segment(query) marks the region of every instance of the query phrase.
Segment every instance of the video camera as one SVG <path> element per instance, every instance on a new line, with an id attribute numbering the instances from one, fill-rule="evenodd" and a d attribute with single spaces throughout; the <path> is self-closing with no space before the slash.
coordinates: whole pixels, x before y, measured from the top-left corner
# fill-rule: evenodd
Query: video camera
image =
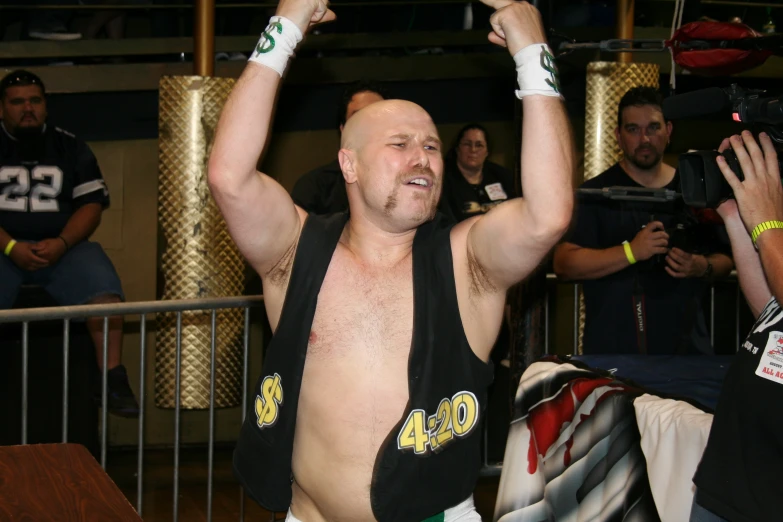
<path id="1" fill-rule="evenodd" d="M 580 188 L 576 190 L 577 196 L 584 201 L 637 202 L 629 211 L 644 217 L 640 220 L 644 222 L 643 229 L 648 222 L 659 221 L 664 224 L 664 231 L 669 235 L 668 248 L 678 248 L 689 253 L 703 253 L 702 248 L 705 240 L 711 240 L 705 236 L 705 231 L 701 226 L 703 217 L 698 213 L 687 207 L 682 200 L 680 193 L 667 188 L 653 188 L 626 186 L 612 186 L 601 188 Z M 643 265 L 661 269 L 665 266 L 664 255 L 656 255 Z"/>
<path id="2" fill-rule="evenodd" d="M 704 216 L 700 209 L 713 209 L 733 194 L 716 162 L 717 156 L 722 155 L 740 180 L 745 178 L 735 153 L 730 148 L 721 154 L 715 151 L 698 151 L 682 154 L 679 158 L 680 191 L 664 188 L 613 186 L 599 189 L 581 188 L 577 190 L 577 195 L 583 198 L 622 201 L 648 202 L 653 204 L 651 214 L 662 215 L 665 208 L 669 210 L 665 231 L 669 236 L 669 246 L 691 252 L 696 244 L 701 231 L 697 227 Z M 745 89 L 733 85 L 726 89 L 714 87 L 667 98 L 663 103 L 662 109 L 666 120 L 683 119 L 730 111 L 734 120 L 754 126 L 754 130 L 767 132 L 778 150 L 779 162 L 783 173 L 783 155 L 781 151 L 783 143 L 783 97 L 765 97 L 766 91 Z M 661 264 L 661 259 L 652 259 L 652 265 Z"/>
<path id="3" fill-rule="evenodd" d="M 695 91 L 682 95 L 674 96 L 664 100 L 662 109 L 666 120 L 681 119 L 717 113 L 730 109 L 734 120 L 752 125 L 758 130 L 767 132 L 778 150 L 778 161 L 783 173 L 783 155 L 780 151 L 783 144 L 783 97 L 764 97 L 767 91 L 744 89 L 735 84 L 725 89 L 715 87 Z M 736 155 L 731 148 L 720 154 L 716 151 L 698 151 L 686 153 L 679 157 L 678 165 L 681 181 L 681 196 L 687 206 L 697 208 L 714 208 L 733 194 L 718 166 L 716 160 L 719 155 L 724 157 L 731 168 L 741 181 L 745 179 Z"/>

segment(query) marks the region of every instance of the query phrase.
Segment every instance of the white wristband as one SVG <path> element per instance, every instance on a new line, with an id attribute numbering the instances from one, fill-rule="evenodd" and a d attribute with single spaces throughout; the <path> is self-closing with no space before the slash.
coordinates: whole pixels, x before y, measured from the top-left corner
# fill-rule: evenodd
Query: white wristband
<path id="1" fill-rule="evenodd" d="M 289 60 L 294 53 L 297 44 L 303 40 L 302 32 L 296 24 L 289 19 L 279 16 L 270 17 L 270 23 L 262 34 L 260 39 L 249 60 L 274 69 L 282 78 Z"/>
<path id="2" fill-rule="evenodd" d="M 529 45 L 516 53 L 513 58 L 515 62 L 518 76 L 518 81 L 520 89 L 516 91 L 517 98 L 521 99 L 525 96 L 533 95 L 556 96 L 562 97 L 560 92 L 559 75 L 551 50 L 547 44 L 538 43 Z"/>

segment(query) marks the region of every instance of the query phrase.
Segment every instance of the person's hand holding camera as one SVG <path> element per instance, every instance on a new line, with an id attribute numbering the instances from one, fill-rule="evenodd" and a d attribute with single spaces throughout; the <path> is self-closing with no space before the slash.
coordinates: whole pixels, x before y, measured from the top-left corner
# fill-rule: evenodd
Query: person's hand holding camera
<path id="1" fill-rule="evenodd" d="M 761 148 L 751 134 L 746 131 L 742 135 L 723 140 L 718 150 L 722 153 L 731 147 L 736 155 L 744 180 L 740 181 L 736 174 L 722 157 L 716 161 L 734 195 L 734 199 L 727 199 L 716 208 L 723 221 L 730 239 L 741 290 L 755 317 L 759 316 L 772 295 L 783 303 L 783 261 L 780 232 L 769 228 L 779 228 L 783 209 L 783 192 L 777 155 L 770 138 L 763 132 L 759 137 Z M 758 227 L 756 242 L 759 252 L 754 249 L 753 232 Z M 758 226 L 764 223 L 771 226 Z"/>
<path id="2" fill-rule="evenodd" d="M 733 191 L 739 214 L 749 234 L 760 224 L 769 221 L 783 221 L 783 190 L 777 156 L 771 140 L 765 132 L 759 135 L 760 148 L 750 131 L 744 131 L 741 137 L 736 135 L 723 141 L 719 150 L 723 151 L 730 146 L 736 154 L 744 176 L 744 182 L 740 180 L 722 157 L 718 157 L 717 162 L 720 169 Z M 733 207 L 724 203 L 717 209 L 724 219 L 733 211 Z"/>
<path id="3" fill-rule="evenodd" d="M 637 261 L 645 261 L 658 254 L 665 254 L 668 250 L 668 245 L 669 235 L 665 232 L 663 223 L 659 221 L 652 221 L 638 232 L 630 244 L 634 257 Z"/>
<path id="4" fill-rule="evenodd" d="M 707 273 L 709 264 L 705 256 L 686 252 L 678 248 L 672 248 L 665 257 L 667 266 L 664 267 L 667 273 L 674 278 L 687 278 L 702 277 Z"/>

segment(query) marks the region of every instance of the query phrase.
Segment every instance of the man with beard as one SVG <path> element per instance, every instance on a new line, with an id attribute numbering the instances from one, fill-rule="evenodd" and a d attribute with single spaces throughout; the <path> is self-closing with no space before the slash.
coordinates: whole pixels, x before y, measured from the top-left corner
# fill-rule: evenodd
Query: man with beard
<path id="1" fill-rule="evenodd" d="M 61 305 L 115 303 L 124 299 L 120 280 L 111 262 L 99 245 L 88 240 L 99 224 L 102 212 L 109 204 L 109 195 L 96 159 L 87 145 L 67 132 L 46 123 L 47 109 L 44 86 L 40 78 L 29 72 L 20 70 L 9 73 L 0 83 L 0 245 L 0 310 L 12 307 L 22 283 L 42 286 Z M 129 385 L 126 370 L 121 363 L 122 317 L 111 317 L 109 322 L 107 362 L 110 412 L 129 417 L 138 416 L 138 405 Z M 103 369 L 103 318 L 87 319 L 86 326 L 95 345 L 99 366 Z"/>
<path id="2" fill-rule="evenodd" d="M 478 521 L 472 498 L 480 466 L 480 423 L 493 370 L 487 361 L 501 325 L 507 289 L 533 271 L 567 229 L 572 207 L 573 144 L 552 58 L 538 11 L 527 2 L 483 0 L 493 7 L 491 42 L 507 47 L 516 62 L 524 115 L 521 159 L 525 199 L 515 198 L 454 226 L 436 212 L 443 178 L 442 144 L 430 115 L 418 105 L 402 100 L 380 100 L 355 113 L 345 124 L 338 157 L 351 212 L 326 216 L 308 215 L 275 180 L 256 169 L 268 138 L 277 95 L 288 62 L 309 27 L 336 17 L 324 0 L 282 0 L 223 109 L 209 163 L 209 184 L 235 243 L 262 279 L 265 307 L 274 336 L 265 350 L 265 359 L 234 454 L 234 472 L 253 498 L 272 511 L 289 509 L 288 520 L 310 522 L 345 520 L 415 521 L 424 519 Z"/>
<path id="3" fill-rule="evenodd" d="M 661 354 L 712 352 L 701 303 L 703 291 L 712 278 L 728 275 L 733 265 L 723 226 L 700 219 L 679 202 L 663 203 L 602 200 L 582 198 L 579 203 L 570 235 L 555 251 L 554 268 L 559 278 L 583 282 L 586 312 L 586 320 L 583 349 L 585 354 L 612 353 L 638 353 Z M 618 110 L 618 125 L 615 134 L 624 156 L 620 161 L 598 176 L 585 182 L 581 188 L 598 189 L 615 186 L 670 189 L 679 192 L 679 176 L 673 167 L 663 162 L 663 154 L 670 140 L 673 124 L 664 120 L 659 92 L 647 86 L 630 89 L 621 99 Z"/>

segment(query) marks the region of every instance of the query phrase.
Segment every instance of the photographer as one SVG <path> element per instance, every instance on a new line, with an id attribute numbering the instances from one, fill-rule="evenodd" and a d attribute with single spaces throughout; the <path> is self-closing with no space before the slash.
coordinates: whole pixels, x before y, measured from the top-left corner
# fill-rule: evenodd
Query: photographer
<path id="1" fill-rule="evenodd" d="M 777 155 L 770 138 L 762 133 L 759 138 L 761 149 L 751 133 L 747 132 L 723 141 L 719 150 L 734 149 L 745 179 L 741 182 L 721 157 L 717 162 L 736 198 L 725 201 L 717 209 L 726 224 L 742 291 L 757 321 L 738 353 L 725 378 L 706 448 L 694 479 L 697 488 L 690 520 L 694 522 L 735 521 L 761 522 L 781 520 L 779 505 L 783 494 L 780 468 L 783 461 L 783 423 L 778 415 L 783 407 L 783 312 L 778 304 L 783 296 L 783 194 Z"/>
<path id="2" fill-rule="evenodd" d="M 638 354 L 711 353 L 712 349 L 701 304 L 704 290 L 713 278 L 726 276 L 734 267 L 721 225 L 702 221 L 680 202 L 653 202 L 580 199 L 570 235 L 555 251 L 554 269 L 560 279 L 583 281 L 586 316 L 583 354 Z M 672 123 L 665 121 L 661 108 L 662 98 L 658 91 L 649 87 L 637 87 L 628 91 L 619 102 L 616 136 L 624 157 L 605 172 L 583 184 L 582 188 L 597 189 L 616 186 L 640 188 L 664 188 L 679 191 L 679 176 L 673 167 L 663 162 L 663 155 L 672 133 Z"/>

